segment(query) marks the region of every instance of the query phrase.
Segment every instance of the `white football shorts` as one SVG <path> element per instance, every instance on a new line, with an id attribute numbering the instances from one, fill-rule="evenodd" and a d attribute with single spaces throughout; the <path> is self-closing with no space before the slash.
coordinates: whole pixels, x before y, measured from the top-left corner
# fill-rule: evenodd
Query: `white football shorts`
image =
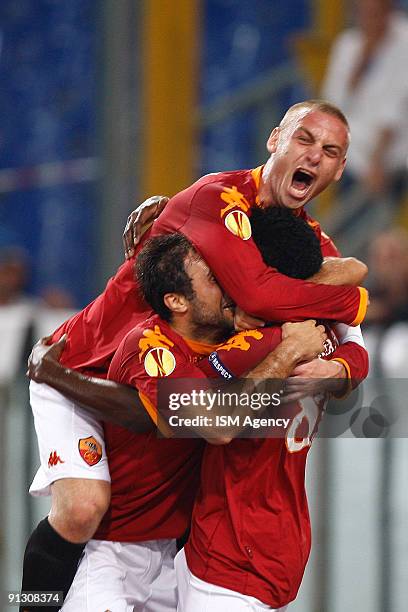
<path id="1" fill-rule="evenodd" d="M 90 540 L 86 546 L 73 583 L 60 612 L 176 612 L 177 604 L 177 587 L 174 566 L 174 556 L 176 552 L 176 540 L 156 540 L 137 543 L 125 543 L 106 541 Z"/>
<path id="2" fill-rule="evenodd" d="M 83 409 L 49 386 L 31 381 L 30 386 L 30 400 L 34 418 L 34 423 L 38 442 L 41 465 L 36 474 L 30 488 L 30 493 L 34 496 L 46 496 L 51 494 L 50 485 L 57 480 L 65 478 L 97 479 L 110 482 L 110 477 L 104 441 L 104 437 L 102 424 Z"/>
<path id="3" fill-rule="evenodd" d="M 192 574 L 187 565 L 184 548 L 176 556 L 175 563 L 178 591 L 178 603 L 177 612 L 273 612 L 277 610 L 283 612 L 288 608 L 286 607 L 275 609 L 255 598 L 232 590 L 208 583 L 198 578 Z"/>

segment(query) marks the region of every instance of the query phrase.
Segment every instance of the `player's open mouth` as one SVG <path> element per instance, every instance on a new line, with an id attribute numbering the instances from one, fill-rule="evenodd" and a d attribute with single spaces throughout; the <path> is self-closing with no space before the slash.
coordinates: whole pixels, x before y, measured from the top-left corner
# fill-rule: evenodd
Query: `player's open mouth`
<path id="1" fill-rule="evenodd" d="M 308 191 L 314 181 L 316 177 L 313 173 L 309 171 L 302 168 L 297 168 L 293 174 L 291 185 L 291 191 L 295 197 L 304 197 Z"/>

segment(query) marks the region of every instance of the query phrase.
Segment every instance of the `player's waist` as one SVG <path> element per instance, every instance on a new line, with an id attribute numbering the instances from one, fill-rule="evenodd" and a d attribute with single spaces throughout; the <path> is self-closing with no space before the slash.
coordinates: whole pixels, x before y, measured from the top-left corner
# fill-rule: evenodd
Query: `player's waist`
<path id="1" fill-rule="evenodd" d="M 182 510 L 169 511 L 165 517 L 159 512 L 157 513 L 139 511 L 125 517 L 121 517 L 108 515 L 103 519 L 97 531 L 93 537 L 98 540 L 116 541 L 125 542 L 143 542 L 149 540 L 158 540 L 179 538 L 186 532 L 190 525 L 191 517 L 191 507 L 186 507 Z M 160 512 L 160 507 L 156 509 Z"/>
<path id="2" fill-rule="evenodd" d="M 310 550 L 310 540 L 308 547 L 301 554 L 298 547 L 290 553 L 286 550 L 282 551 L 280 555 L 264 557 L 260 555 L 256 546 L 245 546 L 240 557 L 229 556 L 231 551 L 226 554 L 220 554 L 220 550 L 196 548 L 191 535 L 189 541 L 185 548 L 187 563 L 190 570 L 196 577 L 206 582 L 253 597 L 274 608 L 283 607 L 295 599 L 301 583 Z"/>

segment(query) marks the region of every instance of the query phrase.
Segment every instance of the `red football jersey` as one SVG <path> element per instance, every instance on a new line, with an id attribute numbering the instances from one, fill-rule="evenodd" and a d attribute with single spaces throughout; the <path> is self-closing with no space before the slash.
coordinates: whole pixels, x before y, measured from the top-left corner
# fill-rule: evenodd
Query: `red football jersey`
<path id="1" fill-rule="evenodd" d="M 63 334 L 67 333 L 67 341 L 60 360 L 63 365 L 102 378 L 106 377 L 112 357 L 125 335 L 139 323 L 145 320 L 152 311 L 143 299 L 138 289 L 134 274 L 135 256 L 121 265 L 115 275 L 108 282 L 104 291 L 92 302 L 88 306 L 65 322 L 53 333 L 52 342 L 59 340 Z M 151 232 L 147 232 L 144 236 L 138 249 L 142 247 Z"/>
<path id="2" fill-rule="evenodd" d="M 160 439 L 156 433 L 137 434 L 115 425 L 105 423 L 105 440 L 112 483 L 111 488 L 111 504 L 94 537 L 98 539 L 131 542 L 180 537 L 189 526 L 194 499 L 199 479 L 199 469 L 204 442 L 199 439 Z M 156 315 L 132 330 L 121 343 L 112 360 L 107 377 L 121 383 L 131 385 L 137 388 L 148 411 L 155 410 L 157 399 L 157 381 L 162 377 L 206 378 L 204 373 L 195 365 L 200 356 L 197 351 L 208 353 L 211 349 L 196 344 L 193 349 L 161 319 Z"/>
<path id="3" fill-rule="evenodd" d="M 274 608 L 285 606 L 296 597 L 310 551 L 310 523 L 304 483 L 306 458 L 325 403 L 324 396 L 315 399 L 307 398 L 293 407 L 296 416 L 287 430 L 285 438 L 236 439 L 226 446 L 207 445 L 203 457 L 200 488 L 194 508 L 190 538 L 185 548 L 188 565 L 193 574 L 202 580 L 255 597 Z M 211 370 L 224 378 L 239 376 L 257 363 L 280 342 L 281 334 L 279 327 L 240 333 L 201 362 L 202 369 L 210 374 Z M 336 347 L 337 338 L 330 332 L 323 357 L 329 357 Z M 308 419 L 311 435 L 307 438 L 299 437 L 299 426 L 304 425 L 304 419 Z"/>
<path id="4" fill-rule="evenodd" d="M 260 253 L 251 237 L 250 210 L 257 205 L 259 182 L 262 168 L 212 174 L 204 177 L 172 198 L 152 228 L 152 235 L 179 231 L 188 237 L 206 261 L 222 287 L 245 312 L 270 321 L 296 321 L 312 318 L 343 322 L 354 326 L 364 320 L 368 299 L 367 291 L 363 288 L 321 285 L 288 277 L 267 266 L 263 261 Z M 298 213 L 307 219 L 321 241 L 324 254 L 333 253 L 334 246 L 326 235 L 321 232 L 319 224 L 308 217 L 304 211 Z"/>
<path id="5" fill-rule="evenodd" d="M 286 277 L 266 266 L 251 237 L 250 219 L 251 208 L 257 204 L 259 180 L 262 168 L 258 169 L 221 173 L 206 176 L 172 198 L 152 228 L 151 235 L 180 231 L 190 239 L 207 262 L 223 288 L 245 311 L 269 320 L 282 321 L 296 321 L 311 317 L 357 324 L 364 318 L 368 299 L 366 290 L 361 288 L 318 285 Z M 60 327 L 54 334 L 53 341 L 59 339 L 63 333 L 68 332 L 68 339 L 61 361 L 64 365 L 100 376 L 105 376 L 114 352 L 126 333 L 145 318 L 148 307 L 140 297 L 133 275 L 133 259 L 121 266 L 104 291 L 95 301 Z M 364 378 L 367 361 L 366 351 L 352 342 L 342 350 L 341 359 L 353 378 Z M 339 254 L 332 242 L 321 230 L 319 224 L 308 217 L 304 211 L 299 211 L 313 228 L 320 240 L 324 256 Z"/>

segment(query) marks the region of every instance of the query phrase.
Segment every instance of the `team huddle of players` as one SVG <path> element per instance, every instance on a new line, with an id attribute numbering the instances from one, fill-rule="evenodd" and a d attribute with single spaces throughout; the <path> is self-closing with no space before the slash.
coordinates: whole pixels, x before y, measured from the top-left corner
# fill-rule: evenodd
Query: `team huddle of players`
<path id="1" fill-rule="evenodd" d="M 267 142 L 270 158 L 258 169 L 207 175 L 172 198 L 97 300 L 56 330 L 51 341 L 65 344 L 58 364 L 45 351 L 35 369 L 32 363 L 31 399 L 42 464 L 30 489 L 33 494 L 52 494 L 51 514 L 39 524 L 29 540 L 24 559 L 23 590 L 64 591 L 63 611 L 112 611 L 186 612 L 284 609 L 297 595 L 310 550 L 310 526 L 304 483 L 306 458 L 329 390 L 341 392 L 367 375 L 368 359 L 357 325 L 364 319 L 368 298 L 366 290 L 358 286 L 367 272 L 364 265 L 353 259 L 341 259 L 334 245 L 302 207 L 342 174 L 349 138 L 347 121 L 339 110 L 325 102 L 308 101 L 290 108 Z M 327 379 L 326 391 L 313 400 L 293 402 L 291 424 L 281 437 L 243 438 L 240 426 L 215 432 L 200 419 L 190 438 L 180 438 L 158 411 L 157 383 L 163 379 L 197 379 L 205 386 L 210 379 L 221 378 L 232 386 L 239 377 L 250 388 L 254 380 L 274 379 L 271 390 L 277 392 L 285 379 L 294 391 L 292 398 L 301 398 L 301 377 Z M 122 402 L 126 417 L 113 419 L 127 427 L 101 420 L 94 413 L 106 403 Z M 190 531 L 186 543 L 176 556 L 176 540 Z M 299 436 L 298 427 L 309 419 L 307 434 Z"/>

